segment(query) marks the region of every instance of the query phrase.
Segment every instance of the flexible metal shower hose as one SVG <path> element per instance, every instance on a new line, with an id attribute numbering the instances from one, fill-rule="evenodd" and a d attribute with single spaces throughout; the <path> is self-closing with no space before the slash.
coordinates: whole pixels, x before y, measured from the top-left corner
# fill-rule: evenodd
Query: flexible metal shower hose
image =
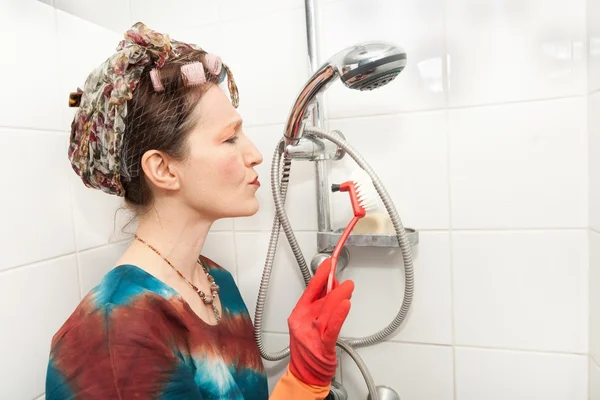
<path id="1" fill-rule="evenodd" d="M 383 185 L 371 167 L 357 151 L 344 140 L 338 136 L 316 127 L 306 127 L 304 134 L 317 136 L 331 141 L 346 151 L 355 161 L 362 168 L 368 173 L 392 220 L 403 256 L 405 271 L 405 290 L 402 305 L 398 314 L 388 326 L 379 332 L 364 338 L 358 338 L 346 340 L 339 339 L 337 345 L 348 353 L 356 363 L 366 382 L 371 398 L 377 400 L 378 396 L 374 382 L 365 364 L 360 357 L 352 348 L 368 346 L 380 342 L 395 331 L 406 317 L 412 301 L 414 286 L 413 267 L 411 249 L 408 237 L 393 203 Z M 266 353 L 262 337 L 262 326 L 267 292 L 275 256 L 281 227 L 283 228 L 307 286 L 311 276 L 286 214 L 284 204 L 288 186 L 291 167 L 291 159 L 284 155 L 284 149 L 285 143 L 283 139 L 277 144 L 271 167 L 271 178 L 272 192 L 277 214 L 273 222 L 273 226 L 256 306 L 254 325 L 254 336 L 261 355 L 265 359 L 271 361 L 281 360 L 289 355 L 289 347 L 273 354 Z"/>

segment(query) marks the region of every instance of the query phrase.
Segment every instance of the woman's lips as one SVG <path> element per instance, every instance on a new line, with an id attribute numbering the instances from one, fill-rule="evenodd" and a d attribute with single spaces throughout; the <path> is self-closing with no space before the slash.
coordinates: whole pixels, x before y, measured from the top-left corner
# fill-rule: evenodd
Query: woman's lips
<path id="1" fill-rule="evenodd" d="M 250 183 L 251 185 L 255 185 L 259 187 L 260 187 L 260 183 L 258 179 L 258 177 L 256 177 L 255 180 Z"/>

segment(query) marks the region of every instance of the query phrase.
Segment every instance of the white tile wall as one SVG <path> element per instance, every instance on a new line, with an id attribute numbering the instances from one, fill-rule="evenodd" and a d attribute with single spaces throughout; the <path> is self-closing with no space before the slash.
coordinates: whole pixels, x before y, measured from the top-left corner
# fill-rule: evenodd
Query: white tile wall
<path id="1" fill-rule="evenodd" d="M 122 202 L 122 198 L 108 195 L 95 189 L 85 187 L 79 177 L 74 172 L 70 172 L 69 180 L 71 186 L 75 227 L 77 250 L 84 250 L 128 239 L 131 233 L 135 232 L 136 223 L 132 219 L 132 215 Z"/>
<path id="2" fill-rule="evenodd" d="M 415 297 L 407 318 L 395 334 L 389 340 L 412 342 L 442 344 L 452 344 L 451 286 L 449 233 L 445 232 L 422 232 L 420 236 L 420 245 L 413 251 L 415 283 Z M 404 272 L 401 252 L 397 250 L 381 249 L 351 249 L 351 265 L 342 273 L 341 279 L 353 279 L 356 285 L 353 295 L 351 311 L 342 331 L 342 337 L 366 337 L 386 327 L 394 318 L 400 309 L 404 292 Z"/>
<path id="3" fill-rule="evenodd" d="M 587 272 L 588 266 L 586 230 L 572 231 L 554 231 L 454 232 L 452 238 L 455 333 L 455 343 L 460 345 L 575 353 L 588 353 L 588 294 Z"/>
<path id="4" fill-rule="evenodd" d="M 221 0 L 218 2 L 219 10 L 219 16 L 221 21 L 240 19 L 248 18 L 283 10 L 303 8 L 304 4 L 303 0 L 254 0 L 250 2 L 243 0 Z"/>
<path id="5" fill-rule="evenodd" d="M 337 82 L 329 89 L 326 97 L 328 114 L 330 118 L 349 117 L 363 115 L 376 115 L 401 111 L 443 108 L 446 104 L 445 98 L 444 65 L 443 0 L 345 0 L 347 1 L 317 2 L 320 22 L 318 36 L 320 51 L 320 62 L 322 63 L 343 49 L 358 43 L 368 41 L 384 41 L 393 43 L 407 51 L 407 65 L 403 72 L 389 85 L 371 92 L 361 92 L 346 88 L 341 82 Z"/>
<path id="6" fill-rule="evenodd" d="M 263 360 L 268 377 L 269 390 L 272 391 L 278 381 L 285 372 L 289 362 L 289 356 L 279 361 L 269 361 Z M 289 335 L 282 333 L 265 333 L 263 336 L 264 345 L 267 352 L 271 353 L 278 352 L 289 346 Z"/>
<path id="7" fill-rule="evenodd" d="M 376 385 L 382 385 L 389 386 L 397 392 L 402 400 L 454 400 L 453 367 L 452 347 L 443 346 L 416 345 L 385 342 L 372 347 L 362 348 L 357 351 L 368 366 Z M 362 400 L 367 398 L 367 389 L 363 378 L 355 364 L 347 354 L 342 357 L 343 384 L 349 395 L 349 400 Z"/>
<path id="8" fill-rule="evenodd" d="M 130 242 L 121 242 L 87 250 L 78 252 L 77 257 L 79 272 L 79 278 L 81 290 L 81 297 L 83 297 L 93 288 L 100 283 L 105 274 L 109 272 L 114 267 L 115 263 L 127 248 Z"/>
<path id="9" fill-rule="evenodd" d="M 34 131 L 12 128 L 0 128 L 0 139 L 4 148 L 13 150 L 4 152 L 0 160 L 0 168 L 4 171 L 13 171 L 18 168 L 19 173 L 5 173 L 3 187 L 8 190 L 4 192 L 0 214 L 2 222 L 0 229 L 0 240 L 9 246 L 4 247 L 0 270 L 17 266 L 70 253 L 75 250 L 75 242 L 73 232 L 72 204 L 69 193 L 68 174 L 70 173 L 66 156 L 66 135 L 58 132 L 42 131 Z"/>
<path id="10" fill-rule="evenodd" d="M 344 134 L 348 142 L 360 152 L 366 159 L 387 188 L 388 193 L 392 198 L 405 226 L 423 229 L 448 229 L 449 223 L 447 138 L 447 111 L 442 111 L 403 114 L 387 116 L 333 120 L 329 123 L 330 129 L 338 129 Z M 337 193 L 332 196 L 333 224 L 335 228 L 341 228 L 347 225 L 352 216 L 352 211 L 347 193 Z M 350 179 L 353 171 L 357 168 L 356 163 L 347 155 L 342 161 L 333 164 L 330 181 L 340 183 Z"/>
<path id="11" fill-rule="evenodd" d="M 597 363 L 600 364 L 600 233 L 591 230 L 589 244 L 590 248 L 589 295 L 589 306 L 590 328 L 590 356 L 594 358 Z"/>
<path id="12" fill-rule="evenodd" d="M 239 88 L 240 96 L 239 111 L 244 119 L 246 126 L 284 123 L 290 110 L 301 88 L 308 76 L 305 24 L 305 15 L 302 9 L 292 9 L 255 17 L 241 19 L 221 24 L 223 50 L 221 56 L 231 69 Z M 273 145 L 278 138 L 273 139 Z"/>
<path id="13" fill-rule="evenodd" d="M 590 372 L 589 378 L 590 380 L 590 390 L 589 394 L 590 394 L 589 400 L 600 400 L 600 367 L 594 360 L 590 360 L 590 366 L 589 364 Z"/>
<path id="14" fill-rule="evenodd" d="M 75 308 L 80 299 L 76 260 L 74 255 L 67 256 L 9 271 L 0 272 L 0 302 L 2 306 L 0 314 L 0 326 L 2 326 L 0 346 L 0 375 L 2 382 L 0 386 L 0 399 L 34 399 L 44 392 L 46 371 L 51 339 L 54 334 Z"/>
<path id="15" fill-rule="evenodd" d="M 585 98 L 574 98 L 544 102 L 537 102 L 453 110 L 449 112 L 450 177 L 452 229 L 587 227 L 587 138 L 585 124 Z"/>
<path id="16" fill-rule="evenodd" d="M 181 27 L 176 27 L 170 31 L 170 35 L 174 39 L 196 44 L 205 50 L 216 54 L 221 55 L 223 51 L 223 41 L 221 25 L 217 23 L 190 29 L 181 29 Z M 225 59 L 222 61 L 229 65 L 229 59 Z"/>
<path id="17" fill-rule="evenodd" d="M 141 21 L 151 28 L 160 32 L 170 32 L 174 30 L 191 29 L 201 27 L 218 21 L 218 2 L 205 0 L 178 0 L 167 3 L 161 0 L 129 0 L 131 11 L 131 24 Z"/>
<path id="18" fill-rule="evenodd" d="M 588 362 L 586 356 L 563 354 L 549 354 L 462 348 L 458 347 L 456 351 L 456 400 L 499 400 L 503 399 L 526 400 L 534 399 L 571 400 L 587 400 L 587 374 Z"/>
<path id="19" fill-rule="evenodd" d="M 589 389 L 590 400 L 600 400 L 600 264 L 600 130 L 600 16 L 600 0 L 587 0 L 588 70 L 588 100 L 587 117 L 589 140 L 589 198 L 590 254 L 589 288 L 590 340 Z"/>
<path id="20" fill-rule="evenodd" d="M 294 256 L 282 233 L 279 243 L 267 295 L 267 303 L 265 308 L 263 329 L 269 332 L 284 333 L 288 332 L 287 319 L 304 289 L 304 282 Z M 238 285 L 244 300 L 253 319 L 270 236 L 270 232 L 235 232 L 236 256 L 238 268 Z M 296 232 L 296 238 L 308 265 L 316 251 L 316 234 L 312 232 Z"/>
<path id="21" fill-rule="evenodd" d="M 589 148 L 588 152 L 589 156 L 589 200 L 590 204 L 589 211 L 590 215 L 589 220 L 590 227 L 600 233 L 600 92 L 596 92 L 588 97 L 588 114 Z"/>
<path id="22" fill-rule="evenodd" d="M 600 1 L 596 0 L 587 0 L 587 19 L 588 41 L 588 91 L 591 92 L 600 90 Z"/>
<path id="23" fill-rule="evenodd" d="M 586 66 L 585 49 L 585 0 L 577 0 L 568 3 L 560 0 L 493 1 L 451 0 L 446 3 L 446 36 L 449 61 L 449 106 L 460 106 L 569 96 L 585 93 Z"/>
<path id="24" fill-rule="evenodd" d="M 58 27 L 58 55 L 61 84 L 60 96 L 61 96 L 60 108 L 63 114 L 63 128 L 66 132 L 70 132 L 73 118 L 77 109 L 67 107 L 69 93 L 76 91 L 78 87 L 83 88 L 86 80 L 91 71 L 103 63 L 116 48 L 123 35 L 91 23 L 84 19 L 59 10 L 56 12 Z"/>
<path id="25" fill-rule="evenodd" d="M 96 25 L 112 30 L 121 34 L 125 32 L 130 26 L 130 11 L 129 6 L 130 0 L 87 0 L 84 2 L 76 0 L 53 0 L 55 7 L 68 13 L 79 17 Z"/>
<path id="26" fill-rule="evenodd" d="M 58 72 L 56 58 L 56 24 L 54 10 L 47 5 L 37 1 L 5 0 L 1 4 L 0 21 L 0 35 L 5 38 L 14 38 L 19 40 L 5 40 L 2 51 L 5 55 L 0 66 L 0 75 L 2 79 L 2 95 L 0 95 L 0 126 L 57 130 L 61 128 L 61 104 L 66 104 L 66 98 L 62 102 L 59 93 Z M 47 60 L 42 65 L 39 60 Z"/>

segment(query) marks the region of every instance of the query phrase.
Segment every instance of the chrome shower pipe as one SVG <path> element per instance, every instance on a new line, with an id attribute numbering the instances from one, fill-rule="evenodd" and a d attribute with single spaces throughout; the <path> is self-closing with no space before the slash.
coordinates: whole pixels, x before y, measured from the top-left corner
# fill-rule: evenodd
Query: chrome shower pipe
<path id="1" fill-rule="evenodd" d="M 329 193 L 329 184 L 328 163 L 327 159 L 315 160 L 316 203 L 317 201 L 317 224 L 318 232 L 327 232 L 331 231 L 331 210 Z M 305 0 L 306 29 L 307 35 L 307 45 L 310 75 L 317 70 L 319 65 L 317 37 L 317 23 L 316 6 L 314 0 Z M 311 110 L 312 125 L 320 128 L 324 128 L 322 109 L 322 95 L 318 93 L 312 102 L 312 112 Z M 329 245 L 326 238 L 319 236 L 317 244 L 317 251 L 321 252 L 327 249 Z M 303 95 L 310 96 L 312 91 L 320 92 L 320 87 L 325 83 L 321 82 L 316 82 L 311 89 L 305 88 Z M 294 127 L 286 127 L 286 136 L 293 129 L 301 130 L 304 114 L 299 118 L 295 119 L 291 118 L 287 121 L 296 121 L 301 125 Z M 327 74 L 323 74 L 323 80 L 331 81 L 331 77 Z M 295 144 L 295 142 L 286 140 L 286 145 Z M 301 107 L 294 111 L 301 112 Z M 333 68 L 330 72 L 330 74 L 334 74 Z"/>

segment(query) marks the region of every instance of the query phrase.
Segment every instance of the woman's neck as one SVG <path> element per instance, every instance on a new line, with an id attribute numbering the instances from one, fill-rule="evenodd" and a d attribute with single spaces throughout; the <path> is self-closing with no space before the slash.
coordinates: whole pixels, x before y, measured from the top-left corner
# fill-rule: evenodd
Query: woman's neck
<path id="1" fill-rule="evenodd" d="M 162 256 L 166 258 L 188 279 L 194 280 L 201 269 L 196 268 L 196 262 L 200 254 L 213 221 L 199 217 L 196 211 L 183 213 L 179 207 L 154 208 L 140 217 L 138 221 L 137 235 L 160 252 Z M 144 247 L 144 244 L 137 242 Z M 146 249 L 151 252 L 150 248 Z"/>

